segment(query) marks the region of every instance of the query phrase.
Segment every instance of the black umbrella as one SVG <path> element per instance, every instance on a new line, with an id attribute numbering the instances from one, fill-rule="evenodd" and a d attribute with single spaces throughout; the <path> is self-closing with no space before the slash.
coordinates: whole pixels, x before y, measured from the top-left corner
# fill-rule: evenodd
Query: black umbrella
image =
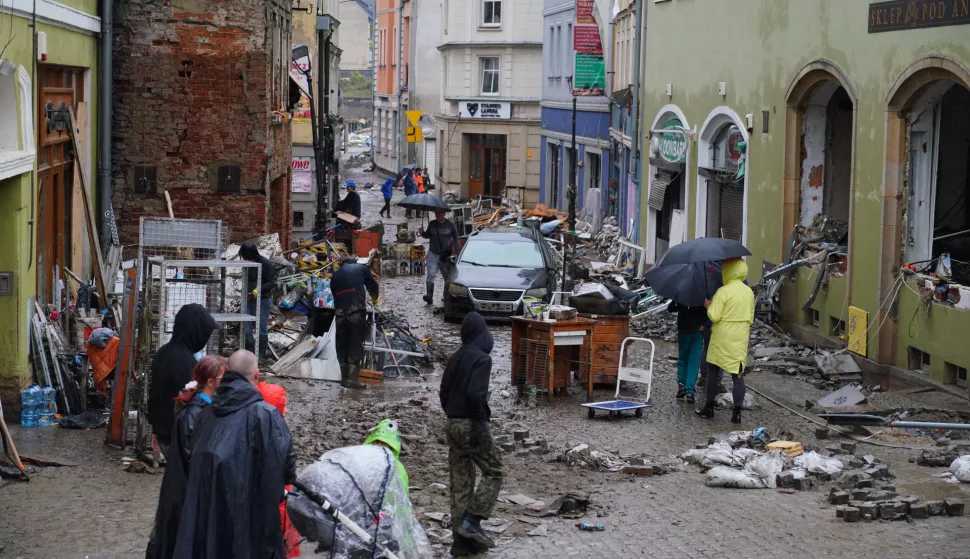
<path id="1" fill-rule="evenodd" d="M 396 205 L 409 210 L 424 211 L 450 211 L 448 205 L 435 195 L 424 193 L 410 195 L 406 197 Z"/>
<path id="2" fill-rule="evenodd" d="M 658 265 L 687 264 L 697 262 L 722 261 L 751 255 L 750 251 L 739 242 L 730 239 L 705 237 L 687 241 L 670 248 Z"/>
<path id="3" fill-rule="evenodd" d="M 645 273 L 644 277 L 656 294 L 668 299 L 679 305 L 693 307 L 703 306 L 705 299 L 711 299 L 716 291 L 722 284 L 720 266 L 710 262 L 697 262 L 685 264 L 663 264 L 655 266 Z"/>

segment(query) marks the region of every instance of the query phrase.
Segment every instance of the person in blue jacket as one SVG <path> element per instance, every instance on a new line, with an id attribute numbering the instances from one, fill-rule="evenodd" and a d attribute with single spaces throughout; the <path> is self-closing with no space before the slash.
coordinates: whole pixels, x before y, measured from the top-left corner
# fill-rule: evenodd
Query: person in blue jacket
<path id="1" fill-rule="evenodd" d="M 403 179 L 404 193 L 406 197 L 417 193 L 417 184 L 414 179 L 413 174 L 413 169 L 408 169 L 405 173 Z M 406 210 L 405 218 L 409 219 L 415 216 L 415 212 L 411 210 Z"/>
<path id="2" fill-rule="evenodd" d="M 388 177 L 381 187 L 381 191 L 384 199 L 384 205 L 378 214 L 385 218 L 385 212 L 387 218 L 391 218 L 391 200 L 393 196 L 394 181 L 394 177 Z"/>
<path id="3" fill-rule="evenodd" d="M 353 215 L 359 220 L 361 216 L 361 200 L 359 195 L 356 191 L 356 183 L 352 180 L 346 180 L 345 187 L 347 190 L 347 195 L 335 205 L 335 211 L 340 211 Z"/>

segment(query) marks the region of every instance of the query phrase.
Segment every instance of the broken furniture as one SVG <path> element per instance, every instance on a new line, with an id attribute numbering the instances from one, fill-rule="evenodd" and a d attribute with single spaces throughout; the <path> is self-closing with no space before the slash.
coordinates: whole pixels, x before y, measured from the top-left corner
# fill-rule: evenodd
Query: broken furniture
<path id="1" fill-rule="evenodd" d="M 579 317 L 566 320 L 547 321 L 516 317 L 512 318 L 512 383 L 522 392 L 533 387 L 538 392 L 546 392 L 551 395 L 558 389 L 565 389 L 570 385 L 572 373 L 576 372 L 577 377 L 591 379 L 589 372 L 590 360 L 589 342 L 596 321 Z"/>
<path id="2" fill-rule="evenodd" d="M 607 411 L 609 419 L 619 415 L 624 411 L 633 411 L 636 417 L 642 417 L 643 409 L 651 406 L 652 375 L 655 351 L 655 345 L 653 341 L 647 338 L 628 337 L 622 341 L 620 352 L 624 356 L 619 364 L 615 391 L 613 399 L 608 401 L 580 404 L 587 409 L 589 418 L 594 418 L 596 410 Z M 625 352 L 627 345 L 631 342 L 648 342 L 651 347 L 649 363 L 649 367 L 645 369 L 626 366 Z M 623 381 L 646 384 L 647 388 L 646 398 L 642 401 L 620 400 L 620 388 Z"/>
<path id="3" fill-rule="evenodd" d="M 625 340 L 629 335 L 630 315 L 614 315 L 580 314 L 579 316 L 590 320 L 594 322 L 589 340 L 589 353 L 590 357 L 589 368 L 582 368 L 578 371 L 580 382 L 588 386 L 588 397 L 592 398 L 592 391 L 595 386 L 610 385 L 615 383 L 621 359 L 621 349 Z"/>

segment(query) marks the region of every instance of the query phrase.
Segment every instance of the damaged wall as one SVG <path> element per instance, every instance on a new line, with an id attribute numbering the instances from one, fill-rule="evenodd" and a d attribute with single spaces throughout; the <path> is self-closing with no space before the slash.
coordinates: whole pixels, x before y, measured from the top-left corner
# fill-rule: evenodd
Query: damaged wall
<path id="1" fill-rule="evenodd" d="M 163 3 L 151 0 L 115 1 L 113 160 L 113 201 L 123 245 L 136 245 L 140 216 L 167 216 L 163 192 L 170 191 L 176 218 L 223 219 L 234 242 L 271 232 L 278 232 L 287 247 L 290 230 L 289 177 L 291 146 L 290 125 L 272 114 L 273 110 L 286 108 L 288 92 L 286 72 L 290 53 L 290 4 L 282 0 L 236 0 L 229 2 L 210 0 L 175 0 Z"/>
<path id="2" fill-rule="evenodd" d="M 801 224 L 808 226 L 817 215 L 823 211 L 823 203 L 825 172 L 826 116 L 826 107 L 822 105 L 810 105 L 804 109 L 804 126 L 802 148 L 801 215 Z"/>

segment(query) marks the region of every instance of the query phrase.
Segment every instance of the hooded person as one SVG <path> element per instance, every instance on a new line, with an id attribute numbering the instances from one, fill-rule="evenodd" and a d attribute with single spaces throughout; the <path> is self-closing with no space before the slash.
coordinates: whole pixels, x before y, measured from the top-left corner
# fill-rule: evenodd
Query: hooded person
<path id="1" fill-rule="evenodd" d="M 181 514 L 184 494 L 189 472 L 191 453 L 198 421 L 204 408 L 210 404 L 215 391 L 228 367 L 227 359 L 217 356 L 205 356 L 193 368 L 192 380 L 175 400 L 177 411 L 172 436 L 172 443 L 162 482 L 153 531 L 146 552 L 146 559 L 171 559 L 174 555 L 174 550 Z"/>
<path id="2" fill-rule="evenodd" d="M 302 539 L 289 517 L 286 508 L 285 499 L 280 505 L 280 513 L 284 538 L 284 545 L 287 559 L 300 557 L 301 553 L 299 545 Z M 281 415 L 286 416 L 287 396 L 286 390 L 281 386 L 260 381 L 257 388 L 265 401 L 277 409 Z M 292 485 L 285 486 L 286 491 L 292 490 Z"/>
<path id="3" fill-rule="evenodd" d="M 705 304 L 712 327 L 710 346 L 707 355 L 707 361 L 710 365 L 707 378 L 706 403 L 705 408 L 696 411 L 699 416 L 709 419 L 714 418 L 714 404 L 723 371 L 731 375 L 733 382 L 732 398 L 734 403 L 731 421 L 736 424 L 741 422 L 741 411 L 746 391 L 743 377 L 747 358 L 751 324 L 753 323 L 755 299 L 751 288 L 745 283 L 748 273 L 747 264 L 741 259 L 732 259 L 723 262 L 722 269 L 723 285 L 716 292 L 713 298 Z"/>
<path id="4" fill-rule="evenodd" d="M 250 290 L 250 295 L 247 301 L 247 312 L 255 315 L 257 303 L 259 307 L 259 347 L 264 356 L 267 352 L 268 340 L 268 321 L 271 310 L 272 297 L 276 282 L 276 270 L 270 260 L 260 254 L 256 246 L 250 242 L 245 242 L 240 247 L 238 255 L 247 261 L 261 264 L 260 291 L 260 300 L 256 301 L 254 293 L 257 286 L 258 269 L 254 267 L 247 268 L 247 284 Z M 254 323 L 246 322 L 246 341 L 250 350 L 255 346 Z"/>
<path id="5" fill-rule="evenodd" d="M 175 416 L 174 401 L 184 386 L 192 380 L 193 370 L 197 362 L 196 354 L 204 349 L 212 333 L 219 327 L 204 306 L 194 303 L 183 306 L 176 315 L 173 326 L 173 332 L 170 341 L 157 350 L 151 366 L 151 384 L 148 406 L 148 418 L 155 436 L 163 453 L 168 456 Z"/>
<path id="6" fill-rule="evenodd" d="M 381 190 L 384 205 L 378 214 L 385 218 L 385 212 L 387 218 L 391 218 L 391 201 L 393 196 L 394 182 L 395 182 L 393 177 L 388 177 L 382 185 Z"/>
<path id="7" fill-rule="evenodd" d="M 285 557 L 283 529 L 279 506 L 285 494 L 284 486 L 295 481 L 295 459 L 290 432 L 281 413 L 264 400 L 256 386 L 259 380 L 258 361 L 251 352 L 240 349 L 229 358 L 229 367 L 213 397 L 213 403 L 203 410 L 197 428 L 174 556 L 197 559 L 229 558 L 240 559 L 260 558 L 281 559 Z"/>
<path id="8" fill-rule="evenodd" d="M 382 446 L 391 450 L 396 459 L 396 468 L 398 476 L 402 479 L 404 486 L 409 495 L 409 477 L 403 465 L 400 460 L 400 453 L 402 445 L 397 423 L 389 419 L 384 419 L 371 431 L 363 444 L 374 444 Z"/>
<path id="9" fill-rule="evenodd" d="M 490 354 L 494 344 L 493 337 L 481 315 L 472 311 L 465 318 L 461 327 L 462 346 L 449 358 L 441 381 L 439 396 L 442 407 L 447 416 L 446 435 L 449 447 L 449 462 L 454 543 L 450 551 L 453 556 L 469 555 L 496 546 L 481 527 L 481 521 L 490 517 L 503 481 L 502 458 L 498 448 L 493 444 L 488 425 L 491 413 L 488 398 L 492 361 Z M 476 469 L 481 470 L 482 477 L 476 488 Z"/>
<path id="10" fill-rule="evenodd" d="M 366 316 L 368 294 L 372 303 L 376 306 L 379 294 L 379 286 L 368 266 L 358 263 L 355 257 L 350 256 L 343 259 L 340 266 L 332 276 L 331 285 L 334 301 L 336 328 L 336 352 L 341 371 L 341 385 L 347 388 L 359 389 L 364 387 L 359 381 L 359 375 L 364 355 L 364 346 L 369 328 Z"/>

